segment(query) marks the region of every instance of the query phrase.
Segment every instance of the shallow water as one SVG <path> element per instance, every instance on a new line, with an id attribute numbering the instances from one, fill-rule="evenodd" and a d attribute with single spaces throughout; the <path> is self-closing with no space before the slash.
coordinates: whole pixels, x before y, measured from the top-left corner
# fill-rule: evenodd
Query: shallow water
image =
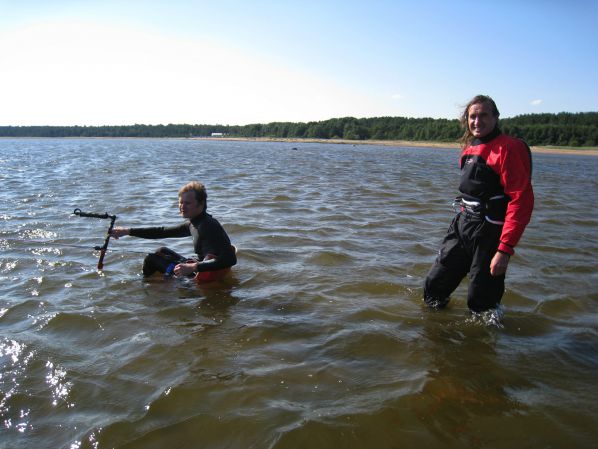
<path id="1" fill-rule="evenodd" d="M 423 308 L 421 284 L 453 214 L 450 206 L 458 180 L 457 150 L 366 146 L 181 140 L 0 139 L 0 376 L 0 447 L 71 448 L 363 448 L 425 447 L 430 448 L 528 448 L 595 447 L 598 436 L 598 279 L 595 254 L 598 249 L 598 214 L 593 200 L 598 194 L 598 158 L 534 154 L 536 211 L 509 268 L 502 321 L 470 315 L 465 304 L 466 282 L 457 290 L 448 309 L 436 313 Z M 156 241 L 128 238 L 111 241 L 103 272 L 96 271 L 98 253 L 93 246 L 102 244 L 109 221 L 71 216 L 73 209 L 118 215 L 117 226 L 177 224 L 177 188 L 194 178 L 208 185 L 208 210 L 224 225 L 238 250 L 239 263 L 224 283 L 202 289 L 181 280 L 141 279 L 142 254 L 164 244 L 187 255 L 192 251 L 190 239 Z"/>

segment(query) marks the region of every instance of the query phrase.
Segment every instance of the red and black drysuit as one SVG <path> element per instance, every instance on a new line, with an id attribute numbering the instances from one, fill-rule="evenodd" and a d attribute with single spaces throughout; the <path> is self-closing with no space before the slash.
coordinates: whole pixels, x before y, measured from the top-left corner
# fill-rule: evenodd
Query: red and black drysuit
<path id="1" fill-rule="evenodd" d="M 490 263 L 497 251 L 512 255 L 517 244 L 530 220 L 534 202 L 534 197 L 531 182 L 532 163 L 530 149 L 523 141 L 504 135 L 496 127 L 493 132 L 481 139 L 476 139 L 462 151 L 460 159 L 461 175 L 459 189 L 463 196 L 457 198 L 460 211 L 453 220 L 444 239 L 436 260 L 425 281 L 424 288 L 424 301 L 431 307 L 443 307 L 449 302 L 449 297 L 465 276 L 469 273 L 468 307 L 472 310 L 478 312 L 494 308 L 500 303 L 504 290 L 505 275 L 495 276 L 490 275 Z"/>
<path id="2" fill-rule="evenodd" d="M 194 250 L 199 259 L 190 259 L 183 256 L 166 247 L 162 247 L 155 252 L 146 256 L 143 266 L 143 275 L 148 276 L 157 271 L 165 274 L 170 265 L 187 262 L 198 262 L 197 272 L 221 270 L 235 265 L 237 261 L 234 248 L 221 224 L 204 210 L 200 215 L 177 226 L 165 227 L 131 228 L 129 235 L 142 238 L 151 239 L 186 237 L 193 236 Z"/>

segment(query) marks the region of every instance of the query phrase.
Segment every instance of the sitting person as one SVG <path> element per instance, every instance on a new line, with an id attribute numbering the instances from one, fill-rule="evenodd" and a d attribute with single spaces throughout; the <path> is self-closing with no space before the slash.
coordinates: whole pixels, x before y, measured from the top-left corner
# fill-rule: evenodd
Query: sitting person
<path id="1" fill-rule="evenodd" d="M 155 252 L 146 256 L 143 265 L 143 276 L 149 276 L 156 272 L 181 276 L 195 276 L 201 273 L 228 269 L 237 263 L 235 251 L 226 232 L 217 220 L 207 213 L 207 193 L 204 185 L 198 182 L 190 182 L 181 188 L 178 193 L 180 214 L 188 220 L 178 226 L 166 227 L 150 227 L 136 228 L 114 227 L 109 235 L 117 239 L 126 235 L 149 239 L 174 238 L 192 236 L 195 252 L 199 258 L 187 258 L 168 248 L 162 247 Z"/>

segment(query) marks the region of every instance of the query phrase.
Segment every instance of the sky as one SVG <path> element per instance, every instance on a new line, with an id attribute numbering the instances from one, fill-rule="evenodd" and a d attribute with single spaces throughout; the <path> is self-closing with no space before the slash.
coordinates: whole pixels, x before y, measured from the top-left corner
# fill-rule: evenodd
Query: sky
<path id="1" fill-rule="evenodd" d="M 253 123 L 318 121 L 339 117 L 378 117 L 383 116 L 457 118 L 466 102 L 476 94 L 492 95 L 503 117 L 533 113 L 584 112 L 598 109 L 598 0 L 503 0 L 499 1 L 443 0 L 242 1 L 236 0 L 0 0 L 0 126 L 69 125 L 89 126 L 174 123 L 240 125 Z"/>

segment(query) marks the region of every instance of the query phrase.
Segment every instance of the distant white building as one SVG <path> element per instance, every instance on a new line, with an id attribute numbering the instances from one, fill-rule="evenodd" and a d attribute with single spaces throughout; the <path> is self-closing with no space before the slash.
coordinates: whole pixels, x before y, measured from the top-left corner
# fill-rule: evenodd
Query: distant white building
<path id="1" fill-rule="evenodd" d="M 224 137 L 225 134 L 220 132 L 212 132 L 211 135 L 211 137 Z"/>

